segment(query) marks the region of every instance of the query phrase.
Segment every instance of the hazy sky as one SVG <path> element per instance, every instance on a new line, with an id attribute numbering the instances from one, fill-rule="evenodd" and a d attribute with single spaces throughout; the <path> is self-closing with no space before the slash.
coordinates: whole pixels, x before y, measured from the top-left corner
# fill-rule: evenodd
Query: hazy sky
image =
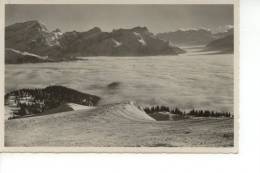
<path id="1" fill-rule="evenodd" d="M 137 26 L 146 26 L 151 31 L 155 33 L 169 31 L 173 31 L 179 28 L 194 28 L 205 27 L 214 31 L 219 30 L 223 30 L 225 25 L 233 25 L 233 5 L 6 5 L 6 26 L 18 22 L 22 22 L 30 20 L 38 20 L 46 25 L 49 30 L 53 30 L 59 28 L 63 31 L 70 31 L 74 30 L 81 31 L 86 31 L 96 26 L 100 27 L 103 31 L 110 31 L 117 28 L 131 28 Z"/>

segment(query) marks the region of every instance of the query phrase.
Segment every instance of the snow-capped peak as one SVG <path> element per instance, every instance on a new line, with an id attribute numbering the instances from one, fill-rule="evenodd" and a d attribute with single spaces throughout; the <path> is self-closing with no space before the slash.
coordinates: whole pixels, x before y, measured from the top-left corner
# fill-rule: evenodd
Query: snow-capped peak
<path id="1" fill-rule="evenodd" d="M 55 38 L 58 38 L 64 34 L 58 29 L 57 29 L 53 31 L 52 32 Z"/>
<path id="2" fill-rule="evenodd" d="M 174 47 L 174 44 L 170 41 L 168 41 L 168 45 L 171 47 Z"/>
<path id="3" fill-rule="evenodd" d="M 49 34 L 48 41 L 49 39 L 49 45 L 52 46 L 56 45 L 60 45 L 58 39 L 59 41 L 59 38 L 64 34 L 58 29 L 57 29 L 53 31 Z"/>
<path id="4" fill-rule="evenodd" d="M 143 38 L 140 33 L 134 32 L 133 33 L 137 38 L 139 42 L 140 42 L 142 46 L 146 46 L 147 44 Z"/>
<path id="5" fill-rule="evenodd" d="M 112 39 L 113 43 L 115 44 L 114 47 L 117 47 L 122 45 L 122 43 L 118 41 L 113 38 Z"/>

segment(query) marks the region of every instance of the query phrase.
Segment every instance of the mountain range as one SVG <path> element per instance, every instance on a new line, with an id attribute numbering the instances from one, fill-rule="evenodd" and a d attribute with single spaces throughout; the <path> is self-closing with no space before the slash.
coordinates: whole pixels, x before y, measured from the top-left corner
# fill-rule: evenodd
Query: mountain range
<path id="1" fill-rule="evenodd" d="M 170 41 L 171 43 L 172 44 L 178 46 L 191 46 L 202 45 L 206 45 L 215 40 L 224 38 L 225 37 L 231 35 L 233 35 L 233 29 L 230 29 L 224 32 L 213 33 L 209 30 L 200 28 L 201 29 L 185 29 L 187 30 L 180 29 L 176 31 L 172 32 L 170 32 L 158 33 L 156 36 L 161 39 L 166 41 Z"/>
<path id="2" fill-rule="evenodd" d="M 53 31 L 49 31 L 46 26 L 37 21 L 26 21 L 28 22 L 16 23 L 5 27 L 5 41 L 6 53 L 5 62 L 8 63 L 39 62 L 72 60 L 78 57 L 89 56 L 140 56 L 163 55 L 175 55 L 186 52 L 185 51 L 177 47 L 171 45 L 169 41 L 165 41 L 158 38 L 145 27 L 136 27 L 129 29 L 117 29 L 110 32 L 103 32 L 100 28 L 95 27 L 85 32 L 72 31 L 63 33 L 59 28 Z"/>
<path id="3" fill-rule="evenodd" d="M 193 46 L 204 45 L 206 51 L 211 50 L 217 50 L 227 52 L 233 52 L 233 31 L 233 27 L 225 32 L 213 33 L 209 30 L 201 28 L 199 29 L 182 29 L 172 32 L 167 32 L 155 34 L 151 33 L 146 27 L 136 27 L 129 29 L 116 29 L 111 32 L 103 32 L 100 28 L 96 27 L 84 32 L 72 31 L 63 33 L 59 28 L 49 32 L 46 26 L 38 21 L 34 20 L 32 21 L 17 23 L 5 27 L 5 63 L 8 64 L 30 63 L 51 62 L 75 60 L 80 57 L 95 56 L 144 56 L 167 55 L 177 55 L 186 52 L 178 46 Z"/>

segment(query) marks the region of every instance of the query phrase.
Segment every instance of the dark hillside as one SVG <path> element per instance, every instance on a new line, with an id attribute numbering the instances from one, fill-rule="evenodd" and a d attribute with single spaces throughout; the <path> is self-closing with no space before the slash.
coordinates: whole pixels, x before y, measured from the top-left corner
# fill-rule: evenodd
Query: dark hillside
<path id="1" fill-rule="evenodd" d="M 24 89 L 16 90 L 6 94 L 5 97 L 5 104 L 11 106 L 15 106 L 20 108 L 18 112 L 15 113 L 18 115 L 25 115 L 41 113 L 47 111 L 51 109 L 56 108 L 63 104 L 68 103 L 74 103 L 89 106 L 93 106 L 97 104 L 100 99 L 98 96 L 96 96 L 84 93 L 62 86 L 50 86 L 43 89 Z"/>

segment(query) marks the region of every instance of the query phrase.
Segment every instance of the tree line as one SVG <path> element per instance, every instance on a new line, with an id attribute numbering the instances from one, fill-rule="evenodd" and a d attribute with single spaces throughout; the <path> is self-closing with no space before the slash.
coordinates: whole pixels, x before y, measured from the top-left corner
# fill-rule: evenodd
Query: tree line
<path id="1" fill-rule="evenodd" d="M 166 106 L 160 106 L 156 105 L 158 106 L 144 107 L 143 109 L 146 113 L 150 115 L 153 114 L 163 112 L 165 112 L 173 114 L 185 116 L 202 117 L 233 117 L 233 115 L 229 112 L 220 112 L 216 111 L 202 110 L 197 110 L 193 109 L 188 112 L 182 111 L 178 108 L 173 108 Z"/>

